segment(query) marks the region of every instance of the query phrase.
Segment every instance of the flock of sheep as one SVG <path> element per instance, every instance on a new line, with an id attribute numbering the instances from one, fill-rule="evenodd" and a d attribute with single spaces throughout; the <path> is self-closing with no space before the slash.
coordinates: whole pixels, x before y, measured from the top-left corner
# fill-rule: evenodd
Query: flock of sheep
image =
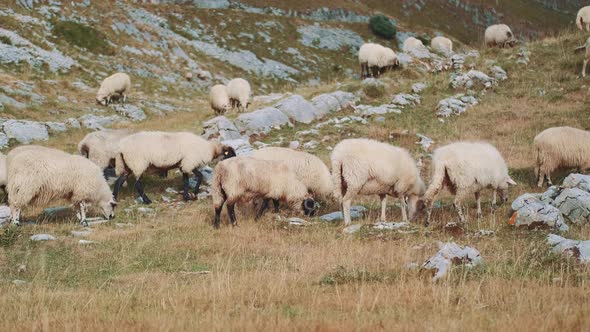
<path id="1" fill-rule="evenodd" d="M 125 129 L 90 132 L 79 144 L 77 155 L 50 148 L 32 145 L 16 147 L 6 155 L 0 154 L 0 186 L 4 187 L 12 213 L 12 223 L 18 225 L 22 209 L 30 205 L 44 205 L 56 199 L 66 199 L 79 209 L 77 216 L 81 224 L 87 225 L 86 213 L 89 206 L 97 207 L 105 218 L 112 218 L 121 188 L 131 174 L 135 177 L 135 189 L 145 204 L 151 204 L 141 180 L 151 170 L 164 175 L 171 169 L 180 169 L 182 176 L 184 201 L 195 197 L 203 180 L 199 168 L 218 159 L 211 185 L 215 227 L 220 227 L 222 207 L 226 205 L 231 224 L 236 226 L 235 203 L 262 199 L 256 218 L 260 218 L 272 201 L 276 213 L 281 202 L 310 216 L 316 212 L 320 201 L 334 200 L 341 204 L 345 226 L 351 223 L 350 209 L 353 200 L 361 195 L 378 195 L 381 200 L 381 220 L 386 220 L 387 195 L 399 199 L 403 221 L 410 221 L 426 208 L 426 226 L 430 221 L 435 199 L 445 187 L 455 195 L 454 206 L 461 221 L 467 220 L 461 204 L 469 194 L 474 194 L 477 202 L 477 216 L 481 218 L 481 192 L 485 189 L 493 189 L 492 207 L 495 207 L 498 192 L 503 203 L 507 200 L 507 188 L 517 184 L 509 175 L 507 166 L 498 149 L 486 142 L 456 142 L 438 148 L 433 152 L 431 184 L 426 187 L 416 162 L 406 149 L 370 139 L 345 139 L 335 146 L 330 157 L 331 169 L 320 159 L 312 154 L 287 148 L 273 147 L 262 148 L 247 156 L 237 156 L 233 148 L 188 132 L 133 131 Z M 546 179 L 551 186 L 551 172 L 561 168 L 590 169 L 590 132 L 568 127 L 548 128 L 536 136 L 533 143 L 536 156 L 535 170 L 540 188 Z M 249 82 L 237 77 L 226 85 L 214 85 L 210 92 L 210 104 L 217 114 L 236 108 L 241 111 L 248 108 L 251 91 Z M 359 54 L 362 76 L 374 76 L 399 65 L 395 51 L 377 44 L 369 43 L 360 47 Z M 125 101 L 130 91 L 131 83 L 128 74 L 118 73 L 104 79 L 96 96 L 98 104 L 107 105 L 117 99 Z M 512 46 L 517 42 L 508 26 L 501 24 L 489 27 L 484 34 L 487 46 Z M 453 52 L 452 40 L 444 37 L 435 37 L 430 48 L 444 52 Z M 590 6 L 581 9 L 576 22 L 581 29 L 590 30 Z M 118 178 L 111 191 L 105 176 L 107 168 L 114 168 Z M 410 37 L 403 44 L 404 53 L 415 47 L 424 46 L 420 40 Z M 195 175 L 197 186 L 190 193 L 189 178 Z M 585 49 L 590 49 L 590 37 Z"/>

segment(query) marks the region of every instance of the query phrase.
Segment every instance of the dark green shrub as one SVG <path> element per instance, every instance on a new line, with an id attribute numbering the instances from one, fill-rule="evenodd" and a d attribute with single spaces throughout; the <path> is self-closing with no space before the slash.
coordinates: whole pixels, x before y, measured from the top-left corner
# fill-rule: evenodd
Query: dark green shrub
<path id="1" fill-rule="evenodd" d="M 382 15 L 376 15 L 371 17 L 369 21 L 369 26 L 372 32 L 377 35 L 386 39 L 391 39 L 395 37 L 396 33 L 396 28 L 386 16 Z"/>
<path id="2" fill-rule="evenodd" d="M 106 36 L 94 28 L 71 21 L 60 21 L 55 24 L 52 31 L 54 35 L 60 39 L 64 39 L 69 43 L 76 46 L 87 49 L 89 51 L 96 54 L 113 55 L 115 54 L 115 50 L 106 42 Z"/>
<path id="3" fill-rule="evenodd" d="M 414 37 L 421 41 L 426 46 L 430 45 L 431 39 L 431 37 L 425 34 L 423 34 L 416 37 Z"/>

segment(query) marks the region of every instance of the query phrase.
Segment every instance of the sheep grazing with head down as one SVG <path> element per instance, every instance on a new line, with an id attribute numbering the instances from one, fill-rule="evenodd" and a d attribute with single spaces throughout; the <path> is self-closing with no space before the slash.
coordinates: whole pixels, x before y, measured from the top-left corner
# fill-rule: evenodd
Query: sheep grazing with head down
<path id="1" fill-rule="evenodd" d="M 379 195 L 381 199 L 381 220 L 386 221 L 386 195 L 400 198 L 403 221 L 407 221 L 413 218 L 420 198 L 424 191 L 424 184 L 420 177 L 418 169 L 415 162 L 407 150 L 384 143 L 367 139 L 348 139 L 342 141 L 335 146 L 331 156 L 334 195 L 341 200 L 345 224 L 349 225 L 351 221 L 350 210 L 352 199 L 359 195 Z"/>
<path id="2" fill-rule="evenodd" d="M 122 139 L 119 143 L 119 151 L 115 160 L 116 173 L 119 177 L 115 184 L 113 194 L 116 199 L 121 187 L 131 173 L 136 177 L 135 188 L 145 204 L 150 204 L 151 200 L 145 194 L 143 185 L 141 182 L 143 173 L 150 168 L 162 171 L 179 168 L 183 175 L 183 200 L 190 200 L 189 187 L 189 177 L 192 172 L 198 181 L 193 193 L 197 194 L 203 177 L 198 168 L 219 157 L 230 158 L 236 155 L 234 149 L 215 141 L 208 141 L 192 133 L 186 132 L 170 132 L 146 131 L 130 135 Z"/>
<path id="3" fill-rule="evenodd" d="M 105 129 L 87 134 L 78 144 L 78 150 L 81 155 L 89 159 L 100 167 L 103 171 L 110 167 L 115 167 L 115 159 L 118 152 L 118 147 L 119 141 L 133 133 L 133 131 L 128 129 L 121 129 L 115 130 Z"/>
<path id="4" fill-rule="evenodd" d="M 306 186 L 308 191 L 316 198 L 320 197 L 327 200 L 333 193 L 333 186 L 330 171 L 323 161 L 314 155 L 308 153 L 287 148 L 275 147 L 267 147 L 255 151 L 249 156 L 257 159 L 278 161 L 283 162 L 292 170 L 300 181 Z M 278 200 L 273 201 L 276 213 L 278 210 Z"/>
<path id="5" fill-rule="evenodd" d="M 559 169 L 566 168 L 577 168 L 582 171 L 590 169 L 590 132 L 583 130 L 570 127 L 553 127 L 545 130 L 538 134 L 534 139 L 533 145 L 535 150 L 536 158 L 535 173 L 538 177 L 538 186 L 542 187 L 546 177 L 549 185 L 553 185 L 550 177 L 551 173 Z"/>
<path id="6" fill-rule="evenodd" d="M 235 78 L 230 81 L 227 85 L 227 92 L 230 99 L 232 108 L 237 107 L 239 112 L 242 112 L 246 111 L 250 104 L 249 100 L 251 95 L 251 88 L 249 83 L 245 79 L 239 78 Z"/>
<path id="7" fill-rule="evenodd" d="M 227 87 L 221 84 L 217 84 L 212 87 L 209 94 L 209 99 L 210 105 L 213 110 L 216 114 L 222 114 L 228 111 L 232 108 L 232 104 L 229 97 Z"/>
<path id="8" fill-rule="evenodd" d="M 485 42 L 488 47 L 499 47 L 503 48 L 508 47 L 512 47 L 518 42 L 514 36 L 509 26 L 505 24 L 497 24 L 488 27 L 485 31 L 484 38 L 485 38 Z"/>
<path id="9" fill-rule="evenodd" d="M 129 75 L 122 73 L 116 73 L 104 79 L 97 93 L 96 98 L 97 103 L 105 106 L 111 103 L 114 96 L 122 98 L 122 101 L 125 102 L 130 91 L 131 87 L 131 81 Z"/>
<path id="10" fill-rule="evenodd" d="M 308 192 L 307 187 L 284 162 L 265 160 L 242 156 L 225 160 L 217 164 L 215 168 L 212 190 L 212 194 L 215 213 L 214 226 L 219 229 L 221 212 L 224 204 L 227 203 L 227 209 L 232 226 L 237 224 L 234 207 L 237 201 L 249 201 L 255 199 L 262 198 L 264 202 L 257 214 L 256 219 L 261 217 L 268 205 L 269 199 L 287 202 L 293 209 L 302 209 L 305 215 L 310 216 L 315 213 L 316 205 L 312 197 Z"/>
<path id="11" fill-rule="evenodd" d="M 584 31 L 590 31 L 590 6 L 585 6 L 580 9 L 577 14 L 576 21 L 577 28 Z"/>
<path id="12" fill-rule="evenodd" d="M 445 186 L 455 195 L 454 205 L 461 221 L 466 221 L 461 205 L 463 199 L 470 193 L 474 193 L 477 201 L 477 212 L 478 218 L 482 217 L 480 194 L 483 189 L 488 188 L 493 189 L 492 209 L 496 204 L 496 192 L 500 191 L 501 202 L 507 201 L 507 190 L 509 186 L 516 184 L 508 174 L 506 163 L 496 148 L 490 144 L 481 142 L 457 142 L 435 149 L 433 156 L 433 174 L 431 183 L 423 198 L 428 208 L 426 225 L 430 222 L 431 213 L 436 197 Z"/>
<path id="13" fill-rule="evenodd" d="M 584 45 L 580 46 L 575 49 L 575 52 L 579 52 L 584 51 L 585 53 L 582 69 L 582 74 L 581 72 L 582 77 L 586 77 L 586 69 L 587 65 L 590 60 L 590 36 L 586 41 Z"/>
<path id="14" fill-rule="evenodd" d="M 409 37 L 404 41 L 402 49 L 404 53 L 409 53 L 413 50 L 417 48 L 423 48 L 425 47 L 422 42 L 422 41 L 414 37 Z"/>
<path id="15" fill-rule="evenodd" d="M 78 218 L 81 224 L 87 225 L 86 217 L 87 207 L 91 205 L 96 205 L 105 217 L 111 219 L 114 215 L 114 209 L 116 205 L 109 187 L 103 176 L 102 171 L 97 165 L 82 156 L 72 155 L 59 150 L 37 146 L 28 146 L 11 150 L 7 156 L 8 179 L 7 184 L 8 199 L 12 214 L 12 223 L 18 225 L 20 221 L 20 215 L 23 208 L 30 205 L 43 205 L 57 199 L 67 199 L 79 208 Z"/>
<path id="16" fill-rule="evenodd" d="M 437 36 L 432 39 L 430 45 L 433 50 L 443 53 L 446 55 L 452 54 L 453 52 L 453 42 L 448 38 L 441 36 Z"/>
<path id="17" fill-rule="evenodd" d="M 358 58 L 361 69 L 361 77 L 364 78 L 371 76 L 372 77 L 377 77 L 385 71 L 390 70 L 399 65 L 399 61 L 395 52 L 391 49 L 375 43 L 365 43 L 360 48 L 358 54 Z"/>

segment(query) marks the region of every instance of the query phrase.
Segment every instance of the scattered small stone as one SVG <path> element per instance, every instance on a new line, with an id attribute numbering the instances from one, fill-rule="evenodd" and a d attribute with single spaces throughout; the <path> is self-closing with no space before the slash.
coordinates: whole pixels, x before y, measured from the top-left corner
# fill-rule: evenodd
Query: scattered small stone
<path id="1" fill-rule="evenodd" d="M 35 234 L 30 237 L 30 240 L 35 241 L 53 241 L 57 239 L 53 236 L 54 235 L 47 234 Z"/>
<path id="2" fill-rule="evenodd" d="M 553 234 L 549 234 L 547 240 L 549 244 L 553 247 L 552 251 L 555 253 L 561 253 L 566 256 L 575 258 L 579 263 L 587 264 L 590 263 L 590 240 L 583 241 L 567 239 L 557 235 Z"/>
<path id="3" fill-rule="evenodd" d="M 71 234 L 75 237 L 84 237 L 88 236 L 92 234 L 92 230 L 90 229 L 86 229 L 88 230 L 78 231 L 71 231 Z"/>
<path id="4" fill-rule="evenodd" d="M 427 88 L 427 85 L 424 83 L 416 83 L 412 85 L 412 91 L 414 94 L 418 94 L 422 92 L 423 90 Z"/>
<path id="5" fill-rule="evenodd" d="M 320 216 L 319 220 L 323 221 L 330 222 L 341 220 L 343 220 L 343 215 L 341 211 L 337 211 L 331 213 Z M 351 218 L 352 219 L 354 219 L 362 217 L 363 215 L 367 210 L 365 207 L 361 206 L 352 206 L 350 210 Z"/>
<path id="6" fill-rule="evenodd" d="M 316 149 L 319 144 L 319 142 L 315 140 L 311 140 L 303 145 L 304 148 L 307 149 Z"/>
<path id="7" fill-rule="evenodd" d="M 93 241 L 81 239 L 80 241 L 79 239 L 79 244 L 83 245 L 94 244 L 97 242 Z"/>
<path id="8" fill-rule="evenodd" d="M 27 283 L 26 281 L 18 279 L 15 279 L 11 282 L 15 285 L 20 286 L 18 285 L 23 285 Z"/>
<path id="9" fill-rule="evenodd" d="M 99 218 L 87 218 L 88 225 L 90 226 L 94 226 L 106 223 L 108 223 L 108 220 Z"/>
<path id="10" fill-rule="evenodd" d="M 476 232 L 476 236 L 479 237 L 484 237 L 491 236 L 495 234 L 495 231 L 491 230 L 479 230 Z"/>
<path id="11" fill-rule="evenodd" d="M 151 214 L 155 212 L 154 209 L 145 207 L 140 207 L 136 210 L 139 212 L 147 214 Z"/>
<path id="12" fill-rule="evenodd" d="M 419 142 L 416 142 L 416 144 L 421 145 L 424 151 L 428 151 L 429 147 L 435 142 L 433 140 L 421 134 L 417 133 L 416 136 L 421 139 L 420 140 Z"/>
<path id="13" fill-rule="evenodd" d="M 343 233 L 348 234 L 352 234 L 357 232 L 360 231 L 360 230 L 362 226 L 361 224 L 354 224 L 349 226 L 348 226 L 343 229 Z"/>
<path id="14" fill-rule="evenodd" d="M 372 225 L 374 229 L 383 230 L 396 230 L 404 228 L 409 228 L 411 223 L 407 222 L 378 222 Z"/>
<path id="15" fill-rule="evenodd" d="M 297 150 L 301 145 L 299 141 L 295 140 L 296 141 L 291 141 L 289 144 L 289 148 L 295 150 Z"/>
<path id="16" fill-rule="evenodd" d="M 169 187 L 165 189 L 165 193 L 166 192 L 170 194 L 178 194 L 178 191 L 170 187 Z"/>
<path id="17" fill-rule="evenodd" d="M 22 273 L 26 272 L 27 269 L 26 266 L 27 265 L 21 264 L 17 267 L 17 271 L 18 273 Z"/>
<path id="18" fill-rule="evenodd" d="M 115 223 L 115 226 L 118 228 L 124 228 L 135 227 L 135 225 L 131 223 Z"/>
<path id="19" fill-rule="evenodd" d="M 446 243 L 439 243 L 439 251 L 425 262 L 421 268 L 423 270 L 432 271 L 434 275 L 432 280 L 436 281 L 445 276 L 448 272 L 453 264 L 457 265 L 462 264 L 468 267 L 473 267 L 482 263 L 483 261 L 479 251 L 471 247 L 467 246 L 462 247 L 453 242 Z"/>
<path id="20" fill-rule="evenodd" d="M 421 266 L 416 262 L 411 262 L 407 264 L 406 265 L 406 269 L 409 270 L 416 270 Z"/>

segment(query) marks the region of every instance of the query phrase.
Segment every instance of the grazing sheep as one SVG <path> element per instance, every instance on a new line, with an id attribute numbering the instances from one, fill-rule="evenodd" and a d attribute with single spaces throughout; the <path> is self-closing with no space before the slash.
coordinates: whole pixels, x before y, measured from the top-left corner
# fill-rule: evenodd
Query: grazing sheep
<path id="1" fill-rule="evenodd" d="M 257 159 L 278 161 L 283 162 L 295 173 L 297 177 L 307 188 L 307 190 L 317 198 L 320 197 L 326 199 L 332 195 L 333 191 L 332 181 L 330 171 L 323 161 L 314 155 L 308 153 L 287 148 L 275 147 L 267 147 L 255 151 L 249 156 Z M 275 212 L 278 211 L 278 200 L 273 201 L 275 208 Z"/>
<path id="2" fill-rule="evenodd" d="M 234 157 L 235 153 L 234 149 L 215 141 L 208 141 L 192 133 L 186 132 L 168 132 L 146 131 L 130 135 L 120 140 L 119 145 L 119 152 L 116 157 L 116 173 L 119 177 L 114 186 L 113 194 L 116 199 L 122 185 L 132 173 L 136 179 L 135 187 L 145 204 L 150 204 L 151 200 L 146 195 L 141 181 L 143 173 L 150 168 L 166 171 L 175 168 L 179 168 L 183 174 L 183 200 L 189 200 L 189 176 L 191 172 L 196 176 L 197 184 L 193 193 L 197 194 L 203 177 L 198 168 L 221 156 L 225 158 Z"/>
<path id="3" fill-rule="evenodd" d="M 230 81 L 227 85 L 227 89 L 228 95 L 230 99 L 232 108 L 237 107 L 239 112 L 243 112 L 247 110 L 247 109 L 250 104 L 249 100 L 251 95 L 251 88 L 249 83 L 245 79 L 239 78 L 235 78 Z"/>
<path id="4" fill-rule="evenodd" d="M 454 205 L 462 222 L 466 221 L 460 204 L 467 194 L 474 193 L 477 201 L 477 212 L 478 218 L 482 216 L 480 191 L 486 188 L 493 188 L 492 210 L 496 204 L 496 194 L 499 189 L 501 201 L 505 202 L 507 198 L 507 188 L 511 185 L 517 185 L 509 176 L 505 161 L 495 147 L 490 144 L 481 142 L 457 142 L 435 149 L 433 156 L 433 174 L 431 183 L 424 197 L 424 201 L 428 207 L 426 225 L 429 223 L 435 198 L 444 187 L 448 187 L 451 193 L 455 195 Z"/>
<path id="5" fill-rule="evenodd" d="M 215 211 L 214 227 L 219 229 L 221 212 L 225 202 L 227 202 L 227 209 L 232 225 L 236 226 L 236 220 L 234 206 L 237 201 L 248 201 L 259 198 L 264 199 L 263 204 L 257 213 L 256 219 L 260 218 L 267 207 L 270 199 L 285 201 L 295 209 L 302 208 L 306 216 L 312 216 L 315 212 L 316 206 L 315 202 L 309 193 L 306 186 L 284 162 L 265 160 L 242 156 L 221 161 L 215 168 L 212 190 L 212 194 Z"/>
<path id="6" fill-rule="evenodd" d="M 100 167 L 103 171 L 110 167 L 115 167 L 115 159 L 118 152 L 118 144 L 121 139 L 128 136 L 134 132 L 128 129 L 123 129 L 113 130 L 107 129 L 89 133 L 78 143 L 78 150 L 81 155 L 89 159 Z"/>
<path id="7" fill-rule="evenodd" d="M 576 20 L 576 24 L 579 29 L 584 31 L 590 31 L 590 6 L 585 6 L 580 9 L 577 14 Z"/>
<path id="8" fill-rule="evenodd" d="M 553 127 L 543 131 L 536 136 L 533 143 L 535 151 L 536 157 L 535 175 L 538 175 L 538 186 L 542 187 L 545 178 L 547 178 L 548 184 L 552 185 L 550 174 L 556 170 L 563 168 L 579 168 L 581 171 L 590 169 L 590 132 L 583 130 L 570 127 Z"/>
<path id="9" fill-rule="evenodd" d="M 20 213 L 23 208 L 30 205 L 44 205 L 56 199 L 66 199 L 79 208 L 78 218 L 83 225 L 87 225 L 86 216 L 86 210 L 89 205 L 96 204 L 105 218 L 112 218 L 114 214 L 115 201 L 100 168 L 92 162 L 82 156 L 72 155 L 59 150 L 37 146 L 27 146 L 13 149 L 7 156 L 8 179 L 7 184 L 8 199 L 12 214 L 12 223 L 18 225 L 20 221 Z"/>
<path id="10" fill-rule="evenodd" d="M 590 37 L 586 40 L 585 44 L 575 49 L 576 52 L 585 51 L 585 53 L 582 70 L 582 77 L 586 77 L 586 69 L 587 65 L 590 60 Z"/>
<path id="11" fill-rule="evenodd" d="M 493 47 L 498 46 L 504 49 L 506 46 L 513 47 L 517 42 L 511 30 L 507 25 L 503 24 L 497 24 L 488 27 L 485 31 L 485 35 L 484 36 L 486 45 L 489 47 Z"/>
<path id="12" fill-rule="evenodd" d="M 361 78 L 365 78 L 369 76 L 370 75 L 368 63 L 369 62 L 369 58 L 373 52 L 374 54 L 375 50 L 377 50 L 380 45 L 372 43 L 365 43 L 359 48 L 358 57 L 359 63 L 361 67 Z"/>
<path id="13" fill-rule="evenodd" d="M 402 48 L 404 53 L 409 53 L 410 51 L 419 47 L 424 47 L 422 41 L 414 37 L 409 37 L 404 41 L 403 46 Z"/>
<path id="14" fill-rule="evenodd" d="M 430 45 L 432 49 L 443 53 L 445 54 L 449 54 L 453 53 L 453 45 L 452 41 L 448 38 L 440 36 L 437 36 L 431 40 L 431 45 Z"/>
<path id="15" fill-rule="evenodd" d="M 361 68 L 361 77 L 365 78 L 370 76 L 375 77 L 380 75 L 383 72 L 391 69 L 400 64 L 396 54 L 392 49 L 384 47 L 378 44 L 371 43 L 367 43 L 362 45 L 359 50 L 358 57 Z"/>
<path id="16" fill-rule="evenodd" d="M 131 83 L 130 78 L 127 74 L 123 73 L 116 73 L 104 79 L 97 93 L 96 97 L 97 103 L 98 103 L 104 106 L 110 104 L 115 94 L 121 97 L 123 102 L 125 102 L 130 91 L 131 87 Z"/>
<path id="17" fill-rule="evenodd" d="M 410 155 L 407 150 L 369 139 L 346 139 L 336 145 L 331 155 L 332 175 L 334 190 L 334 195 L 341 200 L 345 225 L 351 224 L 350 209 L 352 199 L 358 195 L 379 195 L 381 199 L 381 220 L 386 221 L 386 199 L 387 195 L 400 198 L 402 214 L 404 221 L 408 221 L 408 212 L 410 220 L 414 216 L 418 201 L 424 191 L 424 184 L 421 179 L 415 162 Z"/>
<path id="18" fill-rule="evenodd" d="M 189 71 L 185 73 L 185 79 L 190 82 L 191 80 L 192 82 L 193 77 L 193 73 Z"/>
<path id="19" fill-rule="evenodd" d="M 209 100 L 211 107 L 216 114 L 222 114 L 230 110 L 233 107 L 228 94 L 228 90 L 226 86 L 221 84 L 213 86 L 210 91 Z"/>

